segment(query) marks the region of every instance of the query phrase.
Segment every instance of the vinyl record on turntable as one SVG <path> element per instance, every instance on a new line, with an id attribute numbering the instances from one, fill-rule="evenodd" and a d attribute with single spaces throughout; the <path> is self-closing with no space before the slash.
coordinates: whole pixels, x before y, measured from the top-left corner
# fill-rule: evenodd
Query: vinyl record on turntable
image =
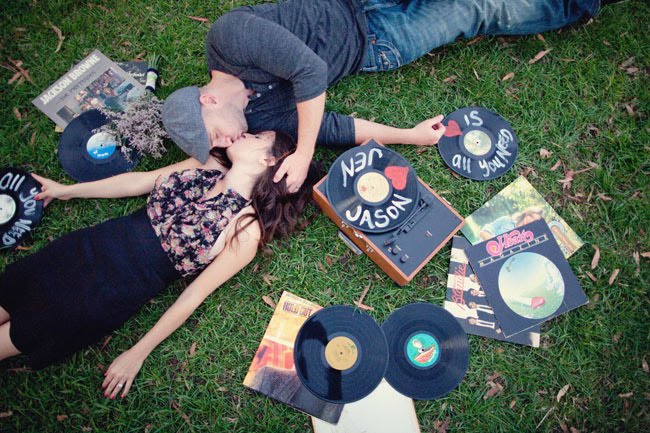
<path id="1" fill-rule="evenodd" d="M 447 127 L 438 144 L 438 149 L 446 165 L 453 171 L 461 176 L 475 180 L 489 180 L 494 179 L 504 174 L 513 166 L 518 154 L 518 141 L 513 129 L 507 121 L 497 114 L 485 108 L 479 107 L 467 107 L 454 111 L 441 122 Z"/>
<path id="2" fill-rule="evenodd" d="M 328 199 L 337 215 L 347 224 L 362 231 L 372 233 L 382 233 L 395 229 L 405 222 L 417 206 L 419 193 L 416 173 L 405 158 L 393 151 L 372 142 L 366 145 L 352 148 L 340 155 L 329 170 L 326 188 Z"/>
<path id="3" fill-rule="evenodd" d="M 132 151 L 127 159 L 122 152 L 121 146 L 112 134 L 105 132 L 94 133 L 93 131 L 108 123 L 108 119 L 98 110 L 90 110 L 81 114 L 69 123 L 59 138 L 58 157 L 62 167 L 73 179 L 82 182 L 92 181 L 131 171 L 137 163 L 139 156 L 137 152 Z"/>
<path id="4" fill-rule="evenodd" d="M 297 374 L 304 386 L 320 399 L 334 403 L 347 403 L 359 400 L 371 393 L 379 384 L 384 376 L 388 360 L 388 349 L 385 337 L 381 329 L 371 316 L 350 306 L 337 305 L 319 310 L 303 323 L 296 338 L 294 346 L 294 362 Z"/>
<path id="5" fill-rule="evenodd" d="M 395 310 L 382 325 L 389 347 L 389 362 L 385 378 L 399 392 L 414 399 L 427 400 L 436 399 L 445 395 L 455 388 L 462 381 L 469 364 L 469 349 L 467 336 L 455 317 L 443 308 L 429 303 L 412 303 Z"/>
<path id="6" fill-rule="evenodd" d="M 33 199 L 41 190 L 41 185 L 29 173 L 16 168 L 6 167 L 0 169 L 0 248 L 12 248 L 18 246 L 21 240 L 27 237 L 30 233 L 41 221 L 43 210 L 43 201 Z"/>

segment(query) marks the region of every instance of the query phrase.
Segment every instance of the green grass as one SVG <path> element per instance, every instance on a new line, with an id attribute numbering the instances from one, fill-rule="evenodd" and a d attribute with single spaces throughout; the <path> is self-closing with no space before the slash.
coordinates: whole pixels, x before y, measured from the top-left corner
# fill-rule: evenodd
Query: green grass
<path id="1" fill-rule="evenodd" d="M 642 258 L 639 272 L 632 253 L 650 251 L 649 226 L 650 125 L 648 121 L 650 73 L 650 9 L 645 1 L 626 1 L 605 8 L 593 22 L 544 35 L 545 42 L 532 36 L 502 40 L 490 37 L 471 45 L 461 40 L 395 72 L 347 78 L 328 92 L 328 108 L 407 128 L 422 119 L 470 105 L 481 105 L 497 111 L 512 123 L 520 142 L 520 157 L 512 170 L 500 179 L 482 183 L 452 177 L 434 147 L 419 155 L 413 147 L 398 148 L 409 159 L 421 178 L 446 197 L 459 212 L 466 216 L 526 170 L 529 180 L 587 243 L 570 261 L 592 303 L 543 325 L 542 346 L 536 350 L 470 336 L 471 364 L 464 381 L 447 398 L 415 404 L 423 432 L 434 432 L 441 421 L 449 420 L 448 432 L 560 431 L 573 427 L 581 431 L 643 431 L 649 424 L 649 374 L 641 365 L 650 361 L 648 284 L 650 277 L 648 258 Z M 271 254 L 260 254 L 251 265 L 212 295 L 181 329 L 160 345 L 145 363 L 127 400 L 107 401 L 100 392 L 103 368 L 149 329 L 182 289 L 181 283 L 164 292 L 115 334 L 103 352 L 98 344 L 74 356 L 69 362 L 36 372 L 11 371 L 26 364 L 21 357 L 0 364 L 0 413 L 13 412 L 0 420 L 0 431 L 17 432 L 176 432 L 303 432 L 312 429 L 307 416 L 244 388 L 241 383 L 273 310 L 260 299 L 267 294 L 277 301 L 283 289 L 324 305 L 351 304 L 368 284 L 371 288 L 365 303 L 376 308 L 372 315 L 381 323 L 394 308 L 415 301 L 442 302 L 449 256 L 447 246 L 406 287 L 397 287 L 366 256 L 353 256 L 336 236 L 337 229 L 324 215 L 316 215 L 312 225 L 289 241 L 270 245 Z M 35 83 L 7 84 L 13 73 L 0 68 L 0 166 L 19 166 L 64 182 L 71 182 L 56 160 L 57 135 L 52 122 L 29 102 L 96 47 L 115 61 L 155 52 L 162 55 L 160 97 L 182 86 L 206 81 L 203 41 L 209 26 L 186 18 L 190 15 L 213 19 L 242 1 L 122 1 L 17 0 L 0 5 L 0 63 L 21 59 Z M 117 201 L 95 200 L 53 203 L 29 244 L 33 252 L 63 233 L 128 213 L 144 204 L 144 198 Z M 563 169 L 550 170 L 560 158 L 572 170 L 584 169 L 593 160 L 599 168 L 577 175 L 569 191 L 562 191 Z M 163 160 L 144 159 L 137 169 L 150 169 L 180 160 L 182 153 L 171 145 Z M 488 378 L 498 371 L 504 391 L 485 400 Z M 30 252 L 3 252 L 0 256 L 0 268 Z M 65 37 L 60 52 L 56 53 L 57 37 L 49 23 L 59 26 Z M 633 55 L 637 72 L 629 74 L 618 66 Z M 590 270 L 594 244 L 599 246 L 602 256 L 596 270 Z M 316 157 L 330 164 L 337 157 L 333 151 L 319 150 Z M 538 52 L 551 47 L 552 51 L 536 65 L 527 63 Z M 271 288 L 259 277 L 267 273 L 275 277 Z M 568 383 L 572 386 L 558 403 L 557 392 Z M 542 147 L 553 153 L 547 160 L 538 156 Z M 611 286 L 608 281 L 615 268 L 621 271 Z M 499 80 L 511 71 L 516 74 L 509 82 Z M 452 84 L 442 82 L 449 75 L 459 77 Z M 195 356 L 189 357 L 191 343 L 197 343 Z M 596 276 L 595 283 L 585 275 L 588 270 Z M 598 192 L 612 199 L 603 202 Z"/>

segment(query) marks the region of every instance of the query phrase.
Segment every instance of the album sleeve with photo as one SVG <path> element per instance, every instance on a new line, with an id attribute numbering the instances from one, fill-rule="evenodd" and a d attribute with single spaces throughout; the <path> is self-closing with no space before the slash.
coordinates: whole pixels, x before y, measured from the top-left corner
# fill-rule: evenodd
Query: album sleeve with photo
<path id="1" fill-rule="evenodd" d="M 318 305 L 285 291 L 277 304 L 276 308 L 254 357 L 243 384 L 252 389 L 295 408 L 308 414 L 334 424 L 338 422 L 343 408 L 342 404 L 329 403 L 316 397 L 302 383 L 296 372 L 293 355 L 295 339 L 302 325 L 312 314 L 321 309 Z"/>
<path id="2" fill-rule="evenodd" d="M 535 347 L 539 347 L 540 337 L 540 325 L 533 326 L 530 330 L 513 335 L 509 338 L 505 337 L 491 305 L 480 282 L 468 261 L 464 250 L 472 245 L 466 239 L 460 236 L 455 236 L 453 240 L 448 278 L 446 299 L 444 303 L 444 308 L 456 317 L 466 333 L 508 342 Z"/>
<path id="3" fill-rule="evenodd" d="M 102 108 L 120 111 L 124 110 L 127 103 L 137 99 L 144 94 L 145 90 L 143 85 L 98 50 L 95 50 L 75 66 L 31 102 L 63 129 L 75 118 L 85 111 Z"/>
<path id="4" fill-rule="evenodd" d="M 557 316 L 589 302 L 576 277 L 554 238 L 550 228 L 543 220 L 537 220 L 468 248 L 465 251 L 471 265 L 483 287 L 505 336 L 509 337 L 538 325 Z"/>
<path id="5" fill-rule="evenodd" d="M 462 232 L 471 243 L 475 244 L 504 233 L 535 220 L 543 219 L 548 225 L 564 256 L 568 258 L 583 245 L 583 241 L 575 232 L 558 214 L 535 188 L 521 175 L 510 184 L 468 217 Z"/>

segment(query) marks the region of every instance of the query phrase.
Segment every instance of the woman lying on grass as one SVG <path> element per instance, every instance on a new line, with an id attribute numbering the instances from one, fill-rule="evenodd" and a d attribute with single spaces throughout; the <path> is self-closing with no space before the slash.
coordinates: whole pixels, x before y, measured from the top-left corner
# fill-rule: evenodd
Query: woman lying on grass
<path id="1" fill-rule="evenodd" d="M 154 348 L 180 326 L 211 293 L 244 267 L 255 257 L 257 249 L 274 238 L 287 236 L 296 229 L 299 216 L 309 200 L 312 186 L 318 179 L 318 172 L 312 164 L 307 181 L 297 193 L 289 194 L 285 181 L 274 183 L 273 177 L 283 158 L 295 151 L 294 141 L 283 133 L 265 132 L 257 135 L 245 134 L 225 150 L 226 159 L 210 158 L 204 166 L 192 159 L 153 171 L 127 173 L 94 182 L 65 185 L 34 175 L 44 188 L 37 198 L 48 204 L 54 199 L 127 197 L 150 193 L 146 207 L 132 214 L 68 234 L 52 242 L 38 252 L 9 265 L 0 277 L 0 360 L 21 353 L 26 354 L 33 368 L 43 368 L 98 340 L 120 326 L 151 298 L 173 281 L 185 276 L 199 274 L 153 327 L 131 348 L 117 357 L 105 372 L 104 393 L 106 397 L 126 396 L 145 359 Z"/>

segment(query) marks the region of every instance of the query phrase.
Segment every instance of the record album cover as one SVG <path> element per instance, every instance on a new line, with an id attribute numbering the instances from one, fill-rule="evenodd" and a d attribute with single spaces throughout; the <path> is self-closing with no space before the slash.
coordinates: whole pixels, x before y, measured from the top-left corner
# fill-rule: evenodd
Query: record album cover
<path id="1" fill-rule="evenodd" d="M 140 97 L 145 91 L 144 86 L 96 49 L 31 102 L 55 122 L 60 129 L 65 129 L 69 122 L 83 112 L 93 109 L 103 108 L 115 110 L 124 110 L 125 104 Z"/>
<path id="2" fill-rule="evenodd" d="M 576 277 L 553 237 L 551 230 L 543 220 L 538 220 L 468 248 L 465 251 L 472 267 L 475 271 L 492 306 L 505 336 L 509 337 L 587 303 L 588 299 L 582 290 Z"/>
<path id="3" fill-rule="evenodd" d="M 419 423 L 412 399 L 401 394 L 393 388 L 384 378 L 379 385 L 372 393 L 360 400 L 345 405 L 339 421 L 336 425 L 325 422 L 312 416 L 313 433 L 420 433 Z"/>
<path id="4" fill-rule="evenodd" d="M 545 220 L 565 257 L 569 257 L 583 245 L 583 241 L 544 199 L 540 193 L 521 175 L 514 181 L 473 213 L 466 219 L 466 223 L 461 231 L 471 243 L 475 244 L 514 229 L 524 224 L 541 219 Z"/>
<path id="5" fill-rule="evenodd" d="M 446 297 L 444 308 L 456 317 L 466 333 L 508 342 L 535 347 L 539 347 L 540 337 L 540 325 L 533 326 L 530 330 L 513 335 L 509 338 L 505 337 L 491 305 L 484 291 L 465 254 L 465 249 L 472 246 L 464 237 L 454 236 L 452 245 Z"/>
<path id="6" fill-rule="evenodd" d="M 278 303 L 243 383 L 246 386 L 270 397 L 330 423 L 337 423 L 344 405 L 329 403 L 316 397 L 302 384 L 295 370 L 293 353 L 295 340 L 301 326 L 312 314 L 321 309 L 318 305 L 284 291 Z"/>

